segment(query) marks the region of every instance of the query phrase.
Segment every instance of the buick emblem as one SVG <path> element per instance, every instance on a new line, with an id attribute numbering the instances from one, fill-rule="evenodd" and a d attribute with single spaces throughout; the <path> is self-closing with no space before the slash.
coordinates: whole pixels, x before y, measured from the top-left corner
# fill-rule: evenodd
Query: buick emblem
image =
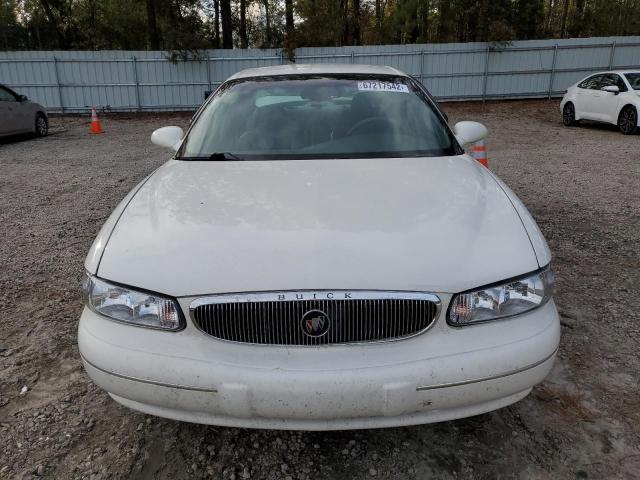
<path id="1" fill-rule="evenodd" d="M 320 310 L 309 310 L 302 316 L 301 325 L 302 330 L 307 336 L 314 337 L 320 337 L 327 333 L 330 327 L 330 320 L 327 314 Z"/>

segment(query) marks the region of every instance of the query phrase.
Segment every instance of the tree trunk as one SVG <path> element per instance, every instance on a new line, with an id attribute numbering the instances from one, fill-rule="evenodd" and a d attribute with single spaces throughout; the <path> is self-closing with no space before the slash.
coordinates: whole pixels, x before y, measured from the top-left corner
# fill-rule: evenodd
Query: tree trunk
<path id="1" fill-rule="evenodd" d="M 466 19 L 464 15 L 459 15 L 457 24 L 456 28 L 457 32 L 457 41 L 462 43 L 467 41 L 466 34 Z"/>
<path id="2" fill-rule="evenodd" d="M 340 46 L 349 45 L 349 35 L 348 12 L 348 0 L 339 0 L 339 6 L 340 20 L 339 18 L 340 26 L 340 33 L 341 31 L 340 40 Z"/>
<path id="3" fill-rule="evenodd" d="M 96 6 L 94 0 L 88 0 L 87 4 L 89 16 L 89 27 L 94 33 L 96 30 Z M 96 35 L 89 35 L 89 43 L 93 51 L 97 49 L 96 39 Z"/>
<path id="4" fill-rule="evenodd" d="M 246 0 L 240 0 L 240 23 L 239 28 L 240 44 L 241 48 L 245 49 L 248 48 L 248 41 L 246 23 Z"/>
<path id="5" fill-rule="evenodd" d="M 564 0 L 563 13 L 562 17 L 561 26 L 560 38 L 566 38 L 567 32 L 567 22 L 569 7 L 570 0 Z"/>
<path id="6" fill-rule="evenodd" d="M 263 47 L 270 48 L 271 46 L 271 28 L 270 19 L 269 4 L 269 0 L 262 0 L 265 8 L 265 41 Z"/>
<path id="7" fill-rule="evenodd" d="M 439 0 L 438 9 L 439 13 L 437 41 L 440 42 L 446 42 L 451 40 L 449 37 L 451 33 L 451 7 L 449 0 Z"/>
<path id="8" fill-rule="evenodd" d="M 220 0 L 214 0 L 214 28 L 215 32 L 214 39 L 214 44 L 215 48 L 220 48 Z"/>
<path id="9" fill-rule="evenodd" d="M 222 48 L 228 49 L 233 48 L 232 21 L 231 14 L 231 0 L 220 0 L 221 4 L 222 34 Z"/>
<path id="10" fill-rule="evenodd" d="M 585 0 L 576 0 L 575 9 L 572 21 L 570 35 L 580 37 L 582 34 L 584 25 L 583 24 L 585 4 Z"/>
<path id="11" fill-rule="evenodd" d="M 35 33 L 37 49 L 41 50 L 43 49 L 39 26 L 36 23 L 35 29 Z"/>
<path id="12" fill-rule="evenodd" d="M 151 50 L 160 50 L 160 39 L 157 26 L 156 8 L 155 1 L 157 0 L 146 0 L 147 14 L 148 39 Z"/>
<path id="13" fill-rule="evenodd" d="M 430 4 L 430 0 L 422 0 L 421 3 L 420 28 L 420 37 L 422 43 L 428 43 L 429 37 L 429 22 Z"/>
<path id="14" fill-rule="evenodd" d="M 490 7 L 489 0 L 482 0 L 479 2 L 478 15 L 478 19 L 477 26 L 473 40 L 479 42 L 484 42 L 488 41 L 489 33 L 489 24 L 491 20 L 489 12 Z"/>
<path id="15" fill-rule="evenodd" d="M 544 36 L 549 37 L 551 29 L 551 22 L 553 15 L 553 0 L 548 0 L 547 6 L 544 9 L 545 11 L 543 15 L 544 16 L 543 21 L 543 27 L 542 32 Z"/>
<path id="16" fill-rule="evenodd" d="M 360 13 L 360 0 L 353 0 L 353 30 L 352 28 L 353 36 L 353 40 L 355 45 L 361 45 L 361 36 Z"/>
<path id="17" fill-rule="evenodd" d="M 382 0 L 375 0 L 375 9 L 376 23 L 377 43 L 380 44 L 382 43 L 382 6 L 381 4 Z"/>
<path id="18" fill-rule="evenodd" d="M 295 32 L 294 18 L 293 5 L 293 0 L 285 0 L 285 23 L 286 31 L 285 48 L 289 61 L 294 61 L 294 52 L 296 47 Z"/>

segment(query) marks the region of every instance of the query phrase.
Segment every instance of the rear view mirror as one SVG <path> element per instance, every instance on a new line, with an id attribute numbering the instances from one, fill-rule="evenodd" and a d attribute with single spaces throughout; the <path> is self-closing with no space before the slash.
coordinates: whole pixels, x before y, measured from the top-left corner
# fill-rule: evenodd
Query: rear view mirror
<path id="1" fill-rule="evenodd" d="M 487 129 L 483 124 L 471 121 L 462 121 L 455 124 L 453 128 L 453 132 L 459 144 L 462 145 L 473 143 L 484 139 L 487 134 Z"/>
<path id="2" fill-rule="evenodd" d="M 23 102 L 28 101 L 28 97 L 25 95 L 19 95 L 18 97 L 18 101 L 21 102 Z"/>
<path id="3" fill-rule="evenodd" d="M 166 126 L 156 130 L 152 133 L 151 138 L 152 143 L 162 147 L 169 148 L 175 151 L 179 148 L 185 132 L 179 126 Z"/>
<path id="4" fill-rule="evenodd" d="M 618 94 L 620 91 L 619 87 L 614 85 L 609 85 L 611 86 L 606 86 L 602 88 L 603 91 L 610 92 L 616 94 Z"/>

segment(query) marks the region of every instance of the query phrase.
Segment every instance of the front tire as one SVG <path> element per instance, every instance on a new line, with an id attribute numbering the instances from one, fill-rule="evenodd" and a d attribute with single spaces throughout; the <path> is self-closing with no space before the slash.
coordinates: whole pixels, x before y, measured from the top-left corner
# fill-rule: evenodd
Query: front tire
<path id="1" fill-rule="evenodd" d="M 48 122 L 46 117 L 42 113 L 37 113 L 35 121 L 35 135 L 38 137 L 45 137 L 48 133 Z"/>
<path id="2" fill-rule="evenodd" d="M 626 135 L 630 135 L 636 132 L 638 121 L 638 114 L 636 109 L 632 106 L 627 106 L 622 109 L 619 115 L 618 122 L 618 126 L 621 132 Z"/>
<path id="3" fill-rule="evenodd" d="M 576 125 L 577 123 L 575 116 L 575 107 L 571 102 L 567 102 L 563 108 L 563 112 L 562 116 L 563 124 L 568 127 Z"/>

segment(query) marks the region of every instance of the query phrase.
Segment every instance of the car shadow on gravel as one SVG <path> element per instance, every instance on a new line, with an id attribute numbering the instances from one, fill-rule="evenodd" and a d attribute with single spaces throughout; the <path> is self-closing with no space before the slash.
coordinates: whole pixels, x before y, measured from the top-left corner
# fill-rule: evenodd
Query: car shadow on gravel
<path id="1" fill-rule="evenodd" d="M 581 120 L 579 124 L 573 128 L 579 128 L 587 130 L 593 130 L 594 132 L 601 131 L 607 131 L 617 133 L 623 135 L 620 131 L 617 125 L 607 124 L 608 123 L 593 122 L 586 120 Z M 640 129 L 637 129 L 634 135 L 637 135 L 640 131 Z"/>
<path id="2" fill-rule="evenodd" d="M 3 145 L 15 144 L 30 140 L 35 140 L 39 138 L 31 134 L 21 134 L 5 137 L 0 138 L 0 146 Z"/>
<path id="3" fill-rule="evenodd" d="M 50 138 L 59 136 L 63 131 L 52 131 L 50 130 L 46 137 L 39 137 L 33 134 L 21 134 L 5 137 L 0 138 L 0 146 L 7 145 L 19 144 L 24 142 L 33 141 L 43 141 Z"/>

